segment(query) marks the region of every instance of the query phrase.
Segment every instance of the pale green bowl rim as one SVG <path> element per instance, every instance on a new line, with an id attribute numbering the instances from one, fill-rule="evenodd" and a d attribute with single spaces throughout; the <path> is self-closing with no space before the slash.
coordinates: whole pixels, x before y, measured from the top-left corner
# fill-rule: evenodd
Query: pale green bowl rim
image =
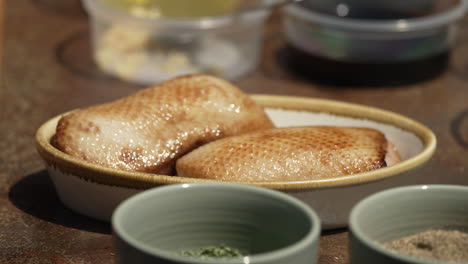
<path id="1" fill-rule="evenodd" d="M 356 204 L 352 209 L 349 218 L 349 229 L 357 239 L 367 246 L 383 255 L 397 259 L 404 262 L 422 264 L 440 264 L 446 262 L 427 260 L 429 259 L 421 259 L 396 253 L 376 244 L 372 239 L 368 238 L 357 224 L 358 220 L 357 219 L 362 212 L 367 207 L 376 202 L 374 200 L 391 199 L 403 193 L 414 192 L 414 193 L 422 191 L 441 190 L 450 192 L 455 191 L 465 192 L 468 197 L 468 186 L 445 184 L 422 184 L 420 185 L 412 185 L 393 188 L 375 193 L 365 198 Z M 457 262 L 448 262 L 451 264 L 464 264 Z"/>
<path id="2" fill-rule="evenodd" d="M 215 188 L 224 189 L 227 191 L 248 191 L 280 199 L 294 207 L 308 217 L 312 224 L 309 232 L 305 234 L 303 238 L 291 245 L 283 248 L 266 253 L 258 254 L 249 256 L 249 263 L 266 263 L 285 256 L 291 256 L 305 250 L 313 244 L 317 247 L 317 255 L 318 253 L 319 240 L 321 229 L 321 223 L 319 218 L 315 211 L 303 202 L 291 196 L 278 191 L 265 188 L 234 183 L 220 183 L 212 182 L 210 183 L 200 183 L 176 184 L 154 188 L 137 194 L 129 198 L 120 204 L 113 213 L 111 222 L 114 234 L 135 248 L 147 254 L 182 263 L 191 263 L 195 264 L 210 263 L 215 263 L 238 264 L 245 263 L 242 259 L 230 260 L 212 260 L 206 259 L 202 260 L 192 259 L 175 255 L 169 251 L 156 249 L 146 245 L 133 238 L 131 235 L 124 231 L 119 219 L 123 218 L 126 212 L 133 204 L 138 203 L 149 198 L 149 197 L 162 195 L 169 192 L 186 191 L 187 188 L 201 188 L 210 189 Z"/>

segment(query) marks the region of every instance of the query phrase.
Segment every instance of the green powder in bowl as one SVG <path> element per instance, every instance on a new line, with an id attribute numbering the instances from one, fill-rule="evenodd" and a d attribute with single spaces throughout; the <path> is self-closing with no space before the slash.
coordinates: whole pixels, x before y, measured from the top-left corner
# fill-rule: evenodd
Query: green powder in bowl
<path id="1" fill-rule="evenodd" d="M 188 257 L 203 258 L 232 258 L 241 257 L 247 254 L 245 254 L 241 253 L 241 251 L 237 249 L 229 247 L 223 244 L 222 244 L 218 246 L 209 246 L 194 250 L 183 250 L 181 251 L 181 255 Z"/>

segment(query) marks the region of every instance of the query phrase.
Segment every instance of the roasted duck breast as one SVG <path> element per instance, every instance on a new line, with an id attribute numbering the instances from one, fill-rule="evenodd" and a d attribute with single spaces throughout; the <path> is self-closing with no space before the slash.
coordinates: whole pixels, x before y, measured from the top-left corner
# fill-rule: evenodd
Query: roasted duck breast
<path id="1" fill-rule="evenodd" d="M 178 160 L 176 166 L 178 176 L 228 181 L 257 182 L 286 181 L 297 181 L 317 179 L 326 179 L 369 171 L 387 166 L 387 156 L 391 159 L 391 163 L 398 162 L 399 156 L 392 144 L 389 143 L 381 132 L 368 128 L 322 126 L 300 127 L 276 128 L 252 132 L 215 141 L 198 148 Z"/>
<path id="2" fill-rule="evenodd" d="M 261 107 L 239 89 L 226 81 L 206 75 L 190 75 L 173 79 L 140 91 L 135 94 L 119 100 L 74 111 L 62 117 L 58 123 L 53 143 L 58 149 L 73 156 L 104 166 L 125 170 L 172 175 L 176 159 L 197 147 L 217 139 L 260 129 L 272 128 L 273 124 Z"/>

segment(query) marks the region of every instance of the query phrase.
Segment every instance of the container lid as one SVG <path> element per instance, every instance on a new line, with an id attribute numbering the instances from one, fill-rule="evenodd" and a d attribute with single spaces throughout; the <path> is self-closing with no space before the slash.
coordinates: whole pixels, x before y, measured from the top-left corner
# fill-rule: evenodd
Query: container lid
<path id="1" fill-rule="evenodd" d="M 157 17 L 137 16 L 117 7 L 111 6 L 107 4 L 102 0 L 82 0 L 85 8 L 90 15 L 94 17 L 114 22 L 131 23 L 136 24 L 140 27 L 155 28 L 167 27 L 178 28 L 182 28 L 190 30 L 211 29 L 235 24 L 237 25 L 241 23 L 249 23 L 264 19 L 269 14 L 270 10 L 266 9 L 254 9 L 250 11 L 246 11 L 239 13 L 226 13 L 225 15 L 213 16 L 191 17 Z"/>
<path id="2" fill-rule="evenodd" d="M 286 13 L 293 16 L 298 17 L 311 23 L 318 24 L 323 26 L 345 30 L 354 31 L 383 32 L 407 32 L 425 30 L 431 29 L 446 25 L 451 23 L 463 16 L 468 6 L 468 0 L 460 0 L 445 11 L 425 16 L 421 16 L 413 18 L 395 19 L 372 19 L 350 18 L 330 15 L 314 10 L 310 8 L 306 8 L 299 4 L 291 4 L 286 7 Z"/>

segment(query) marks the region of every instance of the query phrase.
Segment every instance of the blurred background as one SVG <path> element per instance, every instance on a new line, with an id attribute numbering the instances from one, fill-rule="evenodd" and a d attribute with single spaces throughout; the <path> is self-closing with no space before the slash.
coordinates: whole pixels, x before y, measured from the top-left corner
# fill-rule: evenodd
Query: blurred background
<path id="1" fill-rule="evenodd" d="M 231 80 L 246 93 L 299 96 L 337 100 L 367 105 L 393 111 L 419 121 L 435 132 L 438 142 L 437 151 L 428 164 L 420 170 L 421 180 L 427 183 L 467 184 L 468 162 L 468 21 L 465 15 L 466 1 L 427 1 L 306 0 L 289 4 L 275 1 L 196 0 L 114 1 L 108 0 L 17 0 L 2 2 L 2 35 L 0 43 L 1 70 L 0 107 L 0 263 L 115 263 L 109 225 L 74 213 L 62 205 L 35 149 L 34 136 L 38 127 L 49 118 L 70 110 L 120 98 L 173 76 L 195 72 L 206 72 Z M 348 232 L 344 229 L 322 235 L 319 263 L 348 263 Z"/>

